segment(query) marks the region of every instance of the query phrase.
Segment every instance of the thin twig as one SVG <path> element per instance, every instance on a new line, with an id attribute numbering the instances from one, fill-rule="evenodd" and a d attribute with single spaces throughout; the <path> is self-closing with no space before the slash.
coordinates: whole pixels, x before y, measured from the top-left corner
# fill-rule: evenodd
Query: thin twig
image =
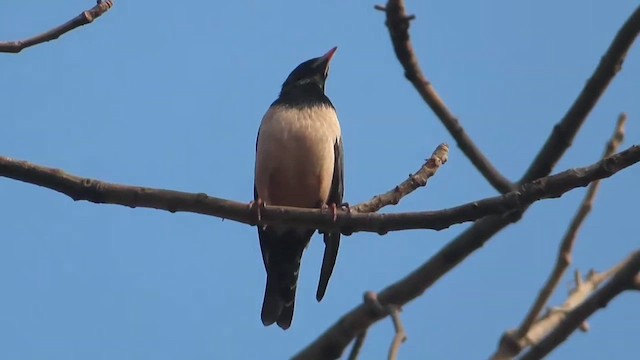
<path id="1" fill-rule="evenodd" d="M 525 338 L 527 334 L 545 306 L 560 282 L 564 273 L 570 264 L 574 245 L 580 228 L 593 207 L 593 202 L 600 185 L 600 181 L 595 181 L 590 184 L 583 200 L 567 231 L 562 240 L 559 249 L 555 265 L 545 284 L 540 291 L 532 306 L 517 330 L 507 331 L 500 342 L 497 350 L 491 359 L 510 359 L 521 352 L 527 341 Z M 603 156 L 605 158 L 615 153 L 622 142 L 624 137 L 624 128 L 626 121 L 626 116 L 624 113 L 619 116 L 613 135 L 607 143 Z"/>
<path id="2" fill-rule="evenodd" d="M 0 53 L 20 53 L 23 49 L 59 38 L 62 35 L 74 29 L 92 22 L 97 18 L 109 10 L 113 5 L 113 0 L 98 0 L 96 5 L 92 8 L 83 12 L 74 18 L 64 24 L 46 32 L 31 38 L 25 40 L 4 42 L 0 42 Z"/>
<path id="3" fill-rule="evenodd" d="M 566 312 L 562 321 L 538 343 L 532 346 L 531 349 L 519 359 L 523 360 L 541 359 L 563 342 L 591 316 L 598 310 L 607 306 L 610 301 L 621 293 L 625 291 L 633 289 L 635 281 L 640 271 L 640 251 L 636 251 L 622 263 L 618 265 L 614 271 L 610 273 L 610 280 L 609 280 L 584 301 L 574 308 Z"/>
<path id="4" fill-rule="evenodd" d="M 366 338 L 367 332 L 366 330 L 365 330 L 357 336 L 355 340 L 350 353 L 348 357 L 348 360 L 357 360 L 358 356 Z"/>
<path id="5" fill-rule="evenodd" d="M 385 307 L 391 318 L 394 326 L 395 331 L 395 335 L 392 341 L 389 351 L 388 360 L 397 360 L 400 347 L 407 339 L 406 333 L 404 327 L 400 318 L 400 307 L 393 305 L 388 305 Z"/>
<path id="6" fill-rule="evenodd" d="M 372 315 L 384 317 L 389 316 L 391 317 L 395 332 L 395 334 L 389 349 L 388 358 L 390 360 L 396 360 L 401 344 L 405 342 L 407 338 L 405 329 L 400 318 L 399 312 L 401 311 L 401 307 L 393 304 L 384 304 L 379 301 L 378 293 L 370 291 L 366 291 L 363 297 L 363 306 L 365 306 Z"/>
<path id="7" fill-rule="evenodd" d="M 522 183 L 530 181 L 542 176 L 547 176 L 566 151 L 572 144 L 573 139 L 591 111 L 616 75 L 622 68 L 627 52 L 640 32 L 640 5 L 634 11 L 618 32 L 592 75 L 570 108 L 559 123 L 555 125 L 553 131 L 520 181 Z"/>
<path id="8" fill-rule="evenodd" d="M 400 213 L 358 213 L 347 211 L 337 211 L 334 216 L 319 209 L 306 209 L 287 207 L 267 206 L 261 210 L 260 224 L 293 224 L 306 226 L 324 231 L 339 231 L 345 234 L 361 231 L 383 234 L 392 231 L 412 229 L 428 229 L 441 230 L 454 224 L 476 220 L 489 215 L 519 213 L 533 202 L 547 198 L 555 198 L 575 188 L 585 186 L 593 181 L 611 176 L 617 172 L 640 161 L 640 146 L 634 146 L 626 150 L 587 167 L 570 170 L 526 184 L 518 191 L 465 204 L 444 210 Z M 255 213 L 247 204 L 209 196 L 203 193 L 192 193 L 116 184 L 74 176 L 57 169 L 43 167 L 26 162 L 0 157 L 0 176 L 6 177 L 45 187 L 65 194 L 73 199 L 135 207 L 151 208 L 173 212 L 190 212 L 218 217 L 252 225 L 256 223 Z"/>
<path id="9" fill-rule="evenodd" d="M 426 160 L 425 164 L 415 173 L 409 176 L 409 178 L 388 192 L 374 197 L 371 200 L 350 208 L 351 211 L 366 213 L 376 212 L 387 205 L 397 205 L 401 199 L 415 190 L 419 187 L 426 186 L 428 181 L 448 159 L 448 146 L 445 144 L 441 144 L 436 149 L 430 158 Z"/>
<path id="10" fill-rule="evenodd" d="M 515 185 L 503 176 L 482 153 L 467 134 L 457 118 L 453 115 L 437 92 L 434 87 L 421 70 L 419 63 L 411 42 L 408 30 L 410 23 L 415 17 L 407 14 L 403 0 L 390 0 L 385 7 L 379 6 L 374 7 L 386 13 L 386 24 L 388 28 L 396 56 L 404 69 L 406 78 L 411 82 L 423 99 L 437 116 L 455 140 L 458 146 L 493 187 L 501 193 L 506 193 L 515 189 Z"/>

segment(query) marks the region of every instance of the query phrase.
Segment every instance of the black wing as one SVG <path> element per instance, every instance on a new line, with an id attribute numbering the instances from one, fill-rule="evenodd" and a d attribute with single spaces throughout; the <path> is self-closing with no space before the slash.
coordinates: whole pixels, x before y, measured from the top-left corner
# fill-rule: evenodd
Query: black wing
<path id="1" fill-rule="evenodd" d="M 325 248 L 319 282 L 316 295 L 317 301 L 321 301 L 324 296 L 327 286 L 335 265 L 337 257 L 340 241 L 340 232 L 324 233 Z M 342 203 L 344 191 L 344 162 L 342 137 L 339 137 L 334 144 L 334 170 L 331 188 L 327 202 L 329 205 L 334 204 L 339 207 Z"/>
<path id="2" fill-rule="evenodd" d="M 267 269 L 268 255 L 268 249 L 266 249 L 263 238 L 262 234 L 264 229 L 262 229 L 262 227 L 258 225 L 258 235 L 259 233 L 261 251 L 265 268 L 266 271 Z M 255 182 L 255 174 L 254 176 L 254 201 L 257 201 L 259 196 L 258 195 L 257 188 Z M 258 133 L 256 137 L 256 146 L 255 144 L 256 152 L 256 157 L 257 155 L 258 143 L 260 135 L 260 129 L 259 127 L 258 132 Z"/>

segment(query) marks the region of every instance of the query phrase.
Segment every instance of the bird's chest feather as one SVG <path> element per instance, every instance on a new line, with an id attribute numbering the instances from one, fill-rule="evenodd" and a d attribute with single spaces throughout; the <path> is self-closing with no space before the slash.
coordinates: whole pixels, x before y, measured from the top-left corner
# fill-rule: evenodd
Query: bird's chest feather
<path id="1" fill-rule="evenodd" d="M 335 161 L 334 144 L 341 134 L 336 114 L 333 108 L 326 106 L 299 109 L 278 106 L 269 109 L 262 121 L 257 145 L 256 168 L 256 185 L 259 196 L 268 204 L 302 207 L 316 207 L 327 201 L 332 181 Z"/>

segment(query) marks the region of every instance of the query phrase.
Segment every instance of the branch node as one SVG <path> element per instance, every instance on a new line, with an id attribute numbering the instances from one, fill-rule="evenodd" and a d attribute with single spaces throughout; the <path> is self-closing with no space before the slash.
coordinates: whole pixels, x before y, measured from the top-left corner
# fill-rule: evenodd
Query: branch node
<path id="1" fill-rule="evenodd" d="M 389 350 L 389 355 L 388 359 L 397 359 L 397 355 L 401 344 L 407 340 L 407 336 L 399 315 L 402 309 L 401 306 L 390 304 L 384 305 L 379 302 L 378 295 L 372 291 L 366 291 L 363 296 L 363 301 L 373 313 L 374 315 L 383 317 L 386 316 L 391 316 L 396 333 Z"/>
<path id="2" fill-rule="evenodd" d="M 196 196 L 196 202 L 206 202 L 209 198 L 207 194 L 205 193 L 197 193 Z"/>
<path id="3" fill-rule="evenodd" d="M 590 326 L 587 321 L 585 321 L 581 323 L 579 327 L 579 330 L 586 333 L 587 332 L 590 330 Z"/>
<path id="4" fill-rule="evenodd" d="M 583 283 L 583 278 L 581 273 L 579 269 L 576 269 L 574 272 L 574 280 L 575 288 L 571 292 L 577 291 L 582 285 Z"/>
<path id="5" fill-rule="evenodd" d="M 378 300 L 377 292 L 370 291 L 366 291 L 363 296 L 363 301 L 370 309 L 375 315 L 380 316 L 385 315 L 388 313 L 382 305 Z"/>

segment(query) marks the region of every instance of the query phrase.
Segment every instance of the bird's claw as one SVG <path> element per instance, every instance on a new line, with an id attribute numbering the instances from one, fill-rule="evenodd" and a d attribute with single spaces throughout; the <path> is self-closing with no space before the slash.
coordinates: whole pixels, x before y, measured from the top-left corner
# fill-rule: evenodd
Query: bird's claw
<path id="1" fill-rule="evenodd" d="M 346 212 L 350 214 L 351 212 L 350 206 L 348 202 L 345 202 L 339 205 L 339 206 L 341 210 Z"/>
<path id="2" fill-rule="evenodd" d="M 261 198 L 257 198 L 256 200 L 250 202 L 248 206 L 254 217 L 254 224 L 256 225 L 260 223 L 262 219 L 261 214 L 261 210 L 266 206 Z"/>
<path id="3" fill-rule="evenodd" d="M 348 209 L 348 204 L 345 203 L 343 204 L 338 205 L 334 203 L 328 205 L 327 204 L 323 204 L 322 209 L 324 211 L 328 209 L 330 212 L 330 214 L 334 223 L 337 222 L 337 218 L 338 208 L 342 209 L 340 210 L 345 210 L 345 206 L 344 205 L 346 204 Z"/>

